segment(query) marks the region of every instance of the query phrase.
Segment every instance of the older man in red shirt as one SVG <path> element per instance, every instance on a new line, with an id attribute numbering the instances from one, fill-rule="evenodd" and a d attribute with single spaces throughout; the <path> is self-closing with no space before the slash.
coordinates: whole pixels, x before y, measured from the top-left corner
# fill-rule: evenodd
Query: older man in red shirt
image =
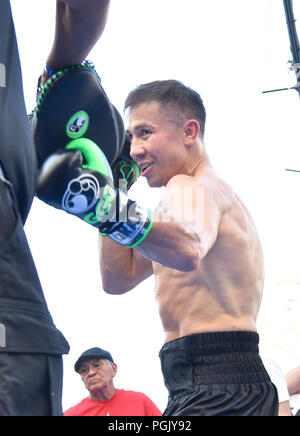
<path id="1" fill-rule="evenodd" d="M 139 392 L 129 391 L 115 388 L 113 380 L 117 372 L 117 366 L 114 362 L 110 352 L 98 348 L 93 348 L 84 352 L 77 361 L 75 365 L 75 371 L 80 374 L 83 382 L 90 395 L 75 406 L 67 410 L 63 416 L 161 416 L 162 414 L 155 404 L 144 394 Z"/>

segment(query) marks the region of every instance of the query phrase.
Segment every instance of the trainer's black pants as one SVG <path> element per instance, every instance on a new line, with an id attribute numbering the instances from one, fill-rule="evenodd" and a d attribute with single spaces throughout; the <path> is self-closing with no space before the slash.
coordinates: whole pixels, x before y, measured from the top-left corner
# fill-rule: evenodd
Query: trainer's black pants
<path id="1" fill-rule="evenodd" d="M 62 416 L 62 405 L 61 403 L 62 389 L 63 365 L 61 356 L 32 354 L 33 355 L 6 353 L 0 352 L 0 416 Z"/>

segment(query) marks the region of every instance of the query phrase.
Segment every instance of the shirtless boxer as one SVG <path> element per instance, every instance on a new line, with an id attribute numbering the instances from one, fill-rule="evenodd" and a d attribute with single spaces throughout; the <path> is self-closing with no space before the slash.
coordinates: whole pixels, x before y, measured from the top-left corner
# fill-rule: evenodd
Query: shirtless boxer
<path id="1" fill-rule="evenodd" d="M 146 237 L 134 248 L 123 246 L 108 237 L 100 237 L 100 259 L 103 287 L 106 292 L 112 294 L 125 294 L 154 273 L 156 280 L 156 297 L 165 334 L 165 343 L 160 354 L 165 384 L 169 391 L 169 402 L 164 415 L 190 416 L 197 415 L 272 416 L 278 415 L 278 398 L 276 389 L 270 380 L 259 355 L 256 321 L 262 297 L 264 278 L 264 264 L 262 247 L 250 213 L 232 188 L 217 175 L 209 158 L 204 141 L 206 113 L 200 96 L 179 82 L 170 80 L 153 82 L 139 87 L 130 93 L 125 103 L 129 120 L 128 131 L 131 141 L 131 157 L 139 164 L 142 176 L 146 177 L 150 187 L 166 187 L 161 209 L 154 212 L 152 226 Z"/>

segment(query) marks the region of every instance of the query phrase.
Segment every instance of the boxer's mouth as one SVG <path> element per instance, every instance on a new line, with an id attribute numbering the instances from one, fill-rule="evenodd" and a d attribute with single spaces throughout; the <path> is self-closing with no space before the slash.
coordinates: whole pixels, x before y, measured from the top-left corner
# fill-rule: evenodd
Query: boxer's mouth
<path id="1" fill-rule="evenodd" d="M 149 171 L 147 171 L 153 164 L 153 162 L 147 162 L 139 164 L 139 167 L 141 171 L 141 176 L 143 176 Z"/>

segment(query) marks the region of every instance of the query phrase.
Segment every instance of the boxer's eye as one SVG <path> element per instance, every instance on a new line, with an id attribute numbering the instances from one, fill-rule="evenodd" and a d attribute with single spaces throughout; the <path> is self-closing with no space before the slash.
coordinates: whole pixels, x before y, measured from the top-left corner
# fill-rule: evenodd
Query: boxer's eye
<path id="1" fill-rule="evenodd" d="M 149 136 L 147 135 L 151 134 L 150 130 L 144 129 L 142 129 L 140 134 L 141 134 L 142 137 Z"/>

